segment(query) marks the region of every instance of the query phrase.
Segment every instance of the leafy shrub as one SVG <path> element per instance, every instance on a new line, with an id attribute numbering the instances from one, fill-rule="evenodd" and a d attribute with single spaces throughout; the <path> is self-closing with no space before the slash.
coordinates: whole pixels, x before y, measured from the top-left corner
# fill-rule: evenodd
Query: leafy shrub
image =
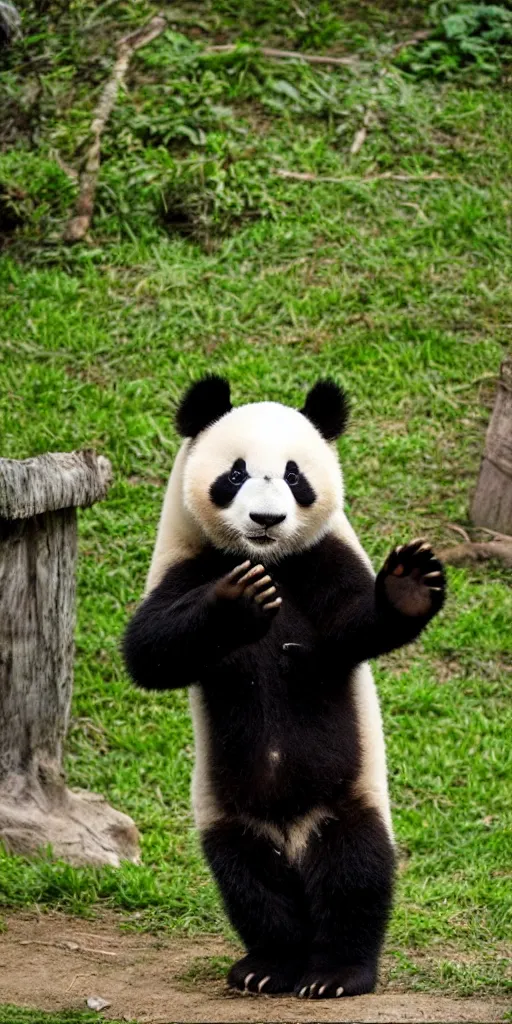
<path id="1" fill-rule="evenodd" d="M 177 233 L 210 247 L 214 238 L 224 236 L 248 221 L 262 217 L 273 217 L 276 212 L 276 201 L 267 189 L 268 164 L 266 160 L 260 159 L 251 147 L 244 148 L 228 144 L 223 137 L 211 134 L 207 140 L 207 154 L 200 160 L 187 161 L 176 165 L 176 173 L 162 194 L 161 219 L 170 233 Z"/>
<path id="2" fill-rule="evenodd" d="M 512 10 L 496 4 L 452 3 L 447 0 L 437 0 L 429 7 L 430 20 L 434 26 L 431 36 L 420 47 L 407 49 L 398 57 L 398 62 L 403 68 L 412 72 L 420 77 L 435 76 L 439 77 L 448 76 L 466 67 L 471 67 L 488 74 L 496 74 L 499 70 L 503 56 L 512 53 Z"/>
<path id="3" fill-rule="evenodd" d="M 59 225 L 75 195 L 75 186 L 57 164 L 51 159 L 22 150 L 14 150 L 10 153 L 0 155 L 0 246 L 16 233 L 22 231 L 29 234 L 33 238 L 42 238 Z"/>

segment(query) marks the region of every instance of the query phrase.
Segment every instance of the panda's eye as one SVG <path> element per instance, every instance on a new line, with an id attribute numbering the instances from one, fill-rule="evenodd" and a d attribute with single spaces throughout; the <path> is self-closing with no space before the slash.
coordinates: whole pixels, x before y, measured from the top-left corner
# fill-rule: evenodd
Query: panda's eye
<path id="1" fill-rule="evenodd" d="M 244 460 L 239 459 L 234 464 L 229 474 L 229 482 L 236 486 L 240 486 L 244 482 L 247 477 L 246 466 Z"/>
<path id="2" fill-rule="evenodd" d="M 299 472 L 298 467 L 296 463 L 291 461 L 287 463 L 284 479 L 286 483 L 291 487 L 293 487 L 297 485 L 299 481 Z"/>

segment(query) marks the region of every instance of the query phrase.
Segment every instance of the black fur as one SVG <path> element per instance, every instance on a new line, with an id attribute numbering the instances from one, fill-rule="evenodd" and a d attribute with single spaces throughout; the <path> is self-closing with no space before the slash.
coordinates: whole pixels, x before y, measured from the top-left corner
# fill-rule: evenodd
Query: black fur
<path id="1" fill-rule="evenodd" d="M 250 953 L 231 969 L 229 983 L 243 989 L 247 974 L 254 973 L 247 987 L 256 992 L 264 977 L 271 976 L 263 990 L 268 993 L 295 991 L 298 995 L 316 983 L 316 990 L 302 994 L 316 998 L 323 984 L 329 989 L 320 996 L 335 996 L 341 985 L 346 996 L 372 991 L 375 985 L 378 959 L 392 902 L 394 856 L 390 841 L 377 812 L 363 807 L 359 801 L 340 799 L 333 809 L 337 816 L 326 820 L 312 836 L 303 856 L 292 866 L 269 839 L 258 837 L 248 825 L 234 822 L 219 823 L 203 835 L 203 849 L 221 890 L 228 916 Z"/>
<path id="2" fill-rule="evenodd" d="M 200 682 L 210 725 L 210 754 L 213 785 L 222 820 L 202 836 L 204 848 L 232 922 L 248 946 L 248 957 L 232 968 L 229 983 L 243 989 L 247 975 L 252 989 L 270 974 L 263 991 L 296 991 L 310 997 L 368 992 L 374 988 L 379 953 L 392 899 L 393 847 L 377 812 L 364 807 L 353 791 L 361 763 L 352 685 L 353 669 L 360 663 L 412 641 L 444 602 L 444 576 L 429 547 L 417 542 L 392 555 L 375 580 L 356 552 L 330 535 L 311 550 L 285 558 L 271 570 L 283 604 L 271 614 L 244 593 L 233 600 L 237 585 L 226 579 L 238 560 L 208 547 L 196 558 L 172 567 L 134 615 L 125 636 L 124 653 L 133 680 L 147 689 L 170 689 Z M 321 805 L 329 815 L 296 863 L 288 863 L 283 849 L 257 833 L 251 821 L 274 825 L 286 836 L 290 823 Z"/>
<path id="3" fill-rule="evenodd" d="M 305 475 L 301 473 L 297 464 L 293 461 L 288 461 L 286 466 L 284 479 L 288 484 L 298 504 L 304 507 L 308 507 L 312 505 L 316 499 L 316 494 Z"/>
<path id="4" fill-rule="evenodd" d="M 229 471 L 219 476 L 212 484 L 210 488 L 210 498 L 215 505 L 221 508 L 225 508 L 233 501 L 241 486 L 248 478 L 245 461 L 242 459 L 237 459 Z"/>
<path id="5" fill-rule="evenodd" d="M 343 390 L 330 379 L 317 382 L 307 395 L 304 407 L 300 410 L 313 424 L 327 441 L 332 441 L 339 437 L 345 429 L 348 421 L 349 411 L 348 400 Z"/>
<path id="6" fill-rule="evenodd" d="M 232 409 L 229 383 L 223 378 L 212 375 L 203 378 L 191 386 L 182 399 L 178 408 L 176 416 L 176 426 L 181 436 L 194 438 L 203 430 Z"/>

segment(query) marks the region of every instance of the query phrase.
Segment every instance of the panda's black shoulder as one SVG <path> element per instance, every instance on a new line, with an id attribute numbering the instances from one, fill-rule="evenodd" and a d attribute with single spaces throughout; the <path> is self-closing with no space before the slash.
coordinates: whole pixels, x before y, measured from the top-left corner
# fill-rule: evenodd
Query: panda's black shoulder
<path id="1" fill-rule="evenodd" d="M 350 592 L 363 591 L 374 586 L 374 578 L 367 564 L 359 552 L 334 534 L 329 533 L 311 548 L 291 556 L 286 567 L 286 574 L 289 585 L 295 583 L 302 586 L 307 579 L 307 588 L 312 595 L 325 592 L 326 588 L 335 588 L 337 592 L 344 591 Z"/>
<path id="2" fill-rule="evenodd" d="M 162 600 L 166 601 L 178 598 L 189 591 L 218 578 L 232 568 L 230 561 L 213 547 L 207 545 L 192 557 L 175 562 L 165 572 L 160 582 L 152 593 L 156 600 Z"/>

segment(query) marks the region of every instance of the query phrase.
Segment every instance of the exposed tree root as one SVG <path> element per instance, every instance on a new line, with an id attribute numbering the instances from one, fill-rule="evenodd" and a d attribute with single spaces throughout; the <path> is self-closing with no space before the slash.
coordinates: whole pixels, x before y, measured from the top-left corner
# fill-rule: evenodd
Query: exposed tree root
<path id="1" fill-rule="evenodd" d="M 506 568 L 512 568 L 512 542 L 502 541 L 492 541 L 488 542 L 473 542 L 458 544 L 439 551 L 439 556 L 442 561 L 452 566 L 466 566 L 489 560 L 499 560 Z"/>

